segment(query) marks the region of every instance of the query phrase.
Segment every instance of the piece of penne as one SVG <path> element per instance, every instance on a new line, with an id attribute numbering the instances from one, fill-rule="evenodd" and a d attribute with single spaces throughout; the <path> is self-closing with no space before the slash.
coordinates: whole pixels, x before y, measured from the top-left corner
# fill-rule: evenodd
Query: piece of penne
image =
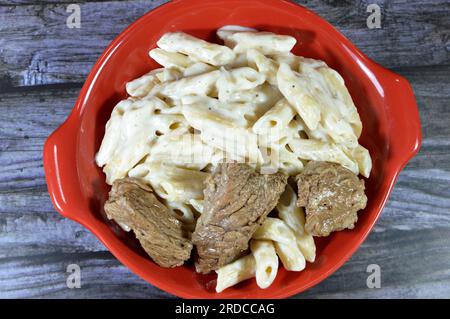
<path id="1" fill-rule="evenodd" d="M 160 82 L 161 83 L 169 82 L 171 81 L 175 81 L 181 78 L 182 76 L 182 74 L 178 71 L 175 69 L 168 68 L 164 68 L 164 71 L 162 72 L 157 73 L 156 76 Z"/>
<path id="2" fill-rule="evenodd" d="M 235 261 L 216 270 L 217 276 L 216 292 L 221 292 L 227 288 L 235 285 L 240 282 L 254 277 L 256 272 L 256 266 L 255 259 L 253 254 L 249 254 Z"/>
<path id="3" fill-rule="evenodd" d="M 141 100 L 128 99 L 120 102 L 113 110 L 111 117 L 106 126 L 106 132 L 99 151 L 96 156 L 96 162 L 98 166 L 102 167 L 105 174 L 107 183 L 111 184 L 117 179 L 125 177 L 130 169 L 132 168 L 150 152 L 151 145 L 157 137 L 155 133 L 159 130 L 164 131 L 165 127 L 169 128 L 172 123 L 180 123 L 179 131 L 183 129 L 182 122 L 186 123 L 181 116 L 172 115 L 154 114 L 154 110 L 168 107 L 162 101 L 156 98 L 140 99 Z"/>
<path id="4" fill-rule="evenodd" d="M 289 104 L 284 98 L 279 101 L 261 117 L 258 120 L 253 126 L 252 130 L 257 134 L 264 135 L 269 135 L 269 138 L 267 144 L 272 140 L 277 140 L 280 138 L 275 138 L 276 134 L 286 129 L 294 117 L 295 113 L 293 109 Z M 275 135 L 270 139 L 270 134 Z"/>
<path id="5" fill-rule="evenodd" d="M 235 59 L 235 53 L 230 48 L 220 45 L 207 42 L 182 32 L 165 33 L 156 44 L 163 49 L 170 52 L 178 52 L 189 56 L 192 60 L 207 63 L 216 66 L 226 65 Z"/>
<path id="6" fill-rule="evenodd" d="M 290 244 L 295 243 L 296 239 L 293 232 L 285 222 L 280 219 L 276 218 L 268 217 L 262 225 L 257 229 L 252 238 L 262 240 L 270 240 L 286 244 Z"/>
<path id="7" fill-rule="evenodd" d="M 133 97 L 143 97 L 147 95 L 152 89 L 156 84 L 161 83 L 157 76 L 159 73 L 163 73 L 165 69 L 161 68 L 153 70 L 146 74 L 134 80 L 127 83 L 126 86 L 126 90 L 129 95 Z"/>
<path id="8" fill-rule="evenodd" d="M 342 119 L 342 115 L 335 109 L 331 109 L 326 112 L 322 112 L 322 120 L 319 129 L 323 131 L 330 137 L 331 141 L 336 144 L 353 148 L 358 145 L 358 141 L 357 137 L 354 132 L 352 125 L 348 122 Z M 337 101 L 336 105 L 340 104 Z"/>
<path id="9" fill-rule="evenodd" d="M 356 136 L 358 139 L 360 137 L 362 129 L 362 123 L 359 115 L 353 101 L 342 77 L 339 73 L 332 69 L 328 67 L 321 67 L 317 70 L 323 77 L 327 85 L 328 90 L 332 93 L 330 94 L 335 97 L 333 104 L 339 111 L 345 120 L 347 122 L 351 125 Z"/>
<path id="10" fill-rule="evenodd" d="M 252 114 L 245 114 L 248 121 L 253 124 L 264 114 L 280 100 L 283 96 L 276 87 L 274 87 L 267 83 L 265 83 L 255 88 L 250 90 L 236 91 L 232 92 L 226 97 L 227 103 L 238 103 L 247 105 L 251 104 L 254 106 Z"/>
<path id="11" fill-rule="evenodd" d="M 192 134 L 191 132 L 178 135 L 164 135 L 159 137 L 152 145 L 150 159 L 154 162 L 160 162 L 175 166 L 198 170 L 201 170 L 211 163 L 214 153 L 214 149 L 206 144 L 202 141 L 199 134 Z"/>
<path id="12" fill-rule="evenodd" d="M 159 64 L 166 68 L 173 68 L 182 71 L 190 66 L 195 63 L 187 56 L 180 53 L 166 51 L 159 48 L 155 48 L 149 52 L 149 56 L 153 59 Z"/>
<path id="13" fill-rule="evenodd" d="M 316 249 L 313 236 L 305 230 L 305 214 L 303 208 L 297 206 L 297 195 L 290 185 L 287 185 L 283 194 L 282 194 L 276 207 L 280 218 L 292 229 L 296 237 L 296 244 L 307 261 L 312 262 L 315 260 Z"/>
<path id="14" fill-rule="evenodd" d="M 302 235 L 296 235 L 296 239 L 297 245 L 306 260 L 311 263 L 315 261 L 316 255 L 316 246 L 314 241 L 314 237 L 310 234 L 309 233 L 305 233 Z"/>
<path id="15" fill-rule="evenodd" d="M 201 62 L 197 62 L 187 67 L 183 72 L 183 76 L 186 77 L 190 77 L 210 72 L 217 70 L 216 68 L 208 64 Z"/>
<path id="16" fill-rule="evenodd" d="M 252 104 L 236 103 L 222 103 L 216 99 L 208 97 L 188 96 L 180 100 L 184 108 L 192 110 L 195 109 L 195 112 L 201 113 L 205 120 L 215 121 L 231 127 L 236 127 L 247 128 L 249 125 L 248 121 L 245 117 L 246 114 L 252 111 Z"/>
<path id="17" fill-rule="evenodd" d="M 372 162 L 369 151 L 367 149 L 360 145 L 356 146 L 358 147 L 352 149 L 344 148 L 344 152 L 350 156 L 358 165 L 359 173 L 363 176 L 367 178 L 371 175 L 370 174 L 372 167 Z"/>
<path id="18" fill-rule="evenodd" d="M 302 271 L 306 265 L 305 258 L 297 246 L 296 242 L 286 244 L 278 242 L 275 242 L 275 248 L 278 255 L 285 269 L 289 271 Z"/>
<path id="19" fill-rule="evenodd" d="M 274 244 L 270 241 L 266 240 L 251 240 L 250 245 L 251 251 L 255 259 L 256 271 L 256 281 L 258 286 L 263 289 L 267 288 L 271 285 L 275 278 L 278 270 L 278 258 L 276 253 Z"/>
<path id="20" fill-rule="evenodd" d="M 226 25 L 217 30 L 217 36 L 224 41 L 226 46 L 234 47 L 235 44 L 231 43 L 227 43 L 230 36 L 237 32 L 257 32 L 259 31 L 253 28 L 245 27 L 237 25 Z"/>
<path id="21" fill-rule="evenodd" d="M 216 70 L 211 72 L 201 74 L 195 76 L 182 78 L 176 81 L 169 82 L 156 85 L 149 94 L 160 95 L 176 100 L 180 100 L 185 96 L 191 95 L 206 96 L 212 92 L 215 88 L 215 84 L 221 73 L 220 71 Z"/>
<path id="22" fill-rule="evenodd" d="M 278 212 L 278 216 L 293 230 L 295 234 L 302 235 L 305 233 L 304 224 L 305 226 L 305 217 L 304 212 L 302 208 L 297 206 L 297 196 L 295 192 L 289 184 L 287 184 L 285 189 L 278 202 L 276 208 Z"/>
<path id="23" fill-rule="evenodd" d="M 358 174 L 359 170 L 358 165 L 347 155 L 345 153 L 342 148 L 332 143 L 325 143 L 319 140 L 309 139 L 294 138 L 290 140 L 288 144 L 297 156 L 303 159 L 307 160 L 322 161 L 326 161 L 340 164 L 344 167 L 350 170 L 356 174 Z"/>
<path id="24" fill-rule="evenodd" d="M 277 78 L 278 86 L 283 95 L 295 109 L 310 130 L 316 129 L 320 121 L 321 111 L 317 105 L 318 103 L 313 96 L 305 91 L 298 75 L 286 64 L 282 63 L 278 69 Z"/>
<path id="25" fill-rule="evenodd" d="M 267 55 L 274 54 L 287 53 L 291 51 L 297 42 L 295 38 L 287 35 L 280 35 L 269 32 L 254 32 L 245 31 L 241 32 L 235 32 L 226 36 L 226 44 L 232 46 L 235 53 L 243 53 L 250 49 L 258 49 L 262 53 Z"/>
<path id="26" fill-rule="evenodd" d="M 244 161 L 247 159 L 252 163 L 258 163 L 261 159 L 261 155 L 257 143 L 257 136 L 248 129 L 240 127 L 229 118 L 201 107 L 197 104 L 188 104 L 183 106 L 183 114 L 190 125 L 201 132 L 201 138 L 203 142 L 210 146 L 224 151 L 231 160 Z"/>
<path id="27" fill-rule="evenodd" d="M 229 71 L 222 69 L 221 74 L 216 84 L 217 87 L 219 100 L 224 103 L 229 102 L 232 95 L 235 91 L 251 90 L 264 83 L 266 79 L 264 75 L 249 67 L 243 67 L 241 68 L 233 69 Z"/>
<path id="28" fill-rule="evenodd" d="M 172 202 L 179 202 L 189 204 L 190 199 L 203 199 L 204 182 L 209 174 L 200 171 L 177 167 L 156 162 L 151 162 L 151 156 L 143 163 L 138 165 L 129 172 L 128 176 L 140 178 L 150 184 L 157 195 L 162 198 Z"/>
<path id="29" fill-rule="evenodd" d="M 293 70 L 298 70 L 301 61 L 301 57 L 293 54 L 294 53 L 289 52 L 285 53 L 270 55 L 270 58 L 276 62 L 279 65 L 283 63 L 287 64 Z"/>
<path id="30" fill-rule="evenodd" d="M 275 61 L 259 52 L 259 51 L 255 49 L 251 49 L 247 51 L 247 59 L 250 66 L 256 69 L 263 74 L 264 74 L 268 82 L 272 85 L 277 85 L 277 74 L 279 65 Z"/>

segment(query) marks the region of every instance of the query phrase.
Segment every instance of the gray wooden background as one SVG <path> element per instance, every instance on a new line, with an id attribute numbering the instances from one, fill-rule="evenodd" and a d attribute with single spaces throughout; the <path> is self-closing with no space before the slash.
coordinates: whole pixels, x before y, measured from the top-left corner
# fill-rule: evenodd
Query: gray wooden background
<path id="1" fill-rule="evenodd" d="M 91 67 L 108 43 L 135 19 L 164 2 L 139 0 L 125 1 L 81 1 L 81 29 L 66 28 L 67 6 L 76 0 L 0 0 L 0 298 L 174 298 L 168 294 L 153 287 L 137 277 L 117 261 L 92 234 L 79 225 L 58 215 L 50 202 L 45 182 L 42 163 L 42 149 L 45 139 L 68 115 Z M 450 297 L 450 0 L 324 1 L 297 1 L 330 21 L 370 57 L 381 64 L 407 77 L 413 86 L 420 110 L 424 136 L 422 149 L 401 174 L 386 208 L 372 233 L 349 262 L 327 280 L 295 298 L 383 298 Z M 82 288 L 69 290 L 66 285 L 66 266 L 73 263 L 80 264 L 82 271 Z M 381 7 L 382 29 L 367 29 L 367 5 L 376 2 Z M 366 285 L 368 264 L 378 264 L 381 268 L 381 289 L 369 289 Z"/>

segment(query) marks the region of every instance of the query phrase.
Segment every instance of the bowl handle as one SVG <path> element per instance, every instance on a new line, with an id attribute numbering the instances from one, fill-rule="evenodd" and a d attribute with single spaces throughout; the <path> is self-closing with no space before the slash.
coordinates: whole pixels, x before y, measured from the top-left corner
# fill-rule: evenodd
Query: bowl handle
<path id="1" fill-rule="evenodd" d="M 75 131 L 74 125 L 76 121 L 71 115 L 68 120 L 55 131 L 50 136 L 45 143 L 43 157 L 44 167 L 47 185 L 50 197 L 56 210 L 64 216 L 74 220 L 77 213 L 84 211 L 82 196 L 78 181 L 77 167 L 76 162 L 76 135 L 68 133 Z"/>
<path id="2" fill-rule="evenodd" d="M 410 84 L 405 78 L 393 72 L 378 66 L 381 70 L 378 74 L 378 78 L 380 79 L 386 100 L 390 107 L 387 108 L 387 116 L 389 117 L 390 129 L 390 157 L 401 163 L 402 167 L 419 151 L 422 139 L 420 120 L 418 109 L 414 93 Z"/>

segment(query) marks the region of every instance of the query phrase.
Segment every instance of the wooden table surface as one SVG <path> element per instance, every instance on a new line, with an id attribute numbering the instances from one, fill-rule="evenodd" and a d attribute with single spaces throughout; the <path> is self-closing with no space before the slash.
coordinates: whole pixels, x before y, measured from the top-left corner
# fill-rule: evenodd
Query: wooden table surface
<path id="1" fill-rule="evenodd" d="M 133 21 L 165 1 L 81 1 L 81 29 L 66 27 L 67 7 L 74 0 L 0 0 L 0 298 L 174 298 L 170 294 L 163 292 L 140 279 L 115 259 L 91 233 L 78 224 L 62 217 L 54 209 L 49 199 L 43 171 L 42 150 L 45 139 L 68 115 L 93 64 L 109 42 Z M 361 247 L 343 267 L 322 283 L 294 298 L 419 298 L 450 297 L 450 0 L 410 1 L 398 0 L 330 1 L 297 1 L 331 22 L 371 58 L 409 79 L 415 91 L 422 121 L 423 143 L 420 153 L 410 162 L 401 174 L 387 205 L 373 231 Z M 82 270 L 81 289 L 68 289 L 66 283 L 68 264 L 79 264 Z M 381 7 L 381 29 L 369 29 L 366 24 L 367 6 L 375 2 Z M 366 284 L 369 264 L 378 264 L 381 269 L 381 289 L 369 289 Z"/>

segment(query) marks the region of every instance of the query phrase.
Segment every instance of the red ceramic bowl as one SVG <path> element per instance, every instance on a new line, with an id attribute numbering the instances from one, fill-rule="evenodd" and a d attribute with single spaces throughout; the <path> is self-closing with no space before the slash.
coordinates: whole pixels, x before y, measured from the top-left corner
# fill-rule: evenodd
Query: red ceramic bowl
<path id="1" fill-rule="evenodd" d="M 211 0 L 180 0 L 168 3 L 148 13 L 130 26 L 112 42 L 94 66 L 67 121 L 48 138 L 44 148 L 44 164 L 49 193 L 55 207 L 61 214 L 82 224 L 95 234 L 118 259 L 135 273 L 153 285 L 180 297 L 193 298 L 281 298 L 290 296 L 312 287 L 332 274 L 353 254 L 367 236 L 382 211 L 400 170 L 419 150 L 421 135 L 418 111 L 411 87 L 404 78 L 383 68 L 367 58 L 347 39 L 323 19 L 304 8 L 287 1 L 275 0 Z M 117 102 L 126 97 L 125 83 L 142 75 L 158 65 L 148 57 L 148 51 L 156 46 L 156 42 L 164 33 L 172 31 L 184 31 L 201 38 L 216 42 L 215 29 L 228 24 L 236 24 L 293 36 L 299 41 L 294 50 L 296 54 L 324 60 L 343 76 L 360 114 L 364 126 L 360 143 L 369 149 L 373 162 L 373 170 L 367 182 L 368 207 L 359 214 L 360 218 L 354 230 L 338 232 L 326 238 L 316 238 L 317 248 L 317 260 L 300 273 L 280 270 L 272 286 L 264 290 L 258 288 L 254 280 L 248 280 L 219 294 L 214 293 L 215 275 L 203 276 L 196 274 L 192 265 L 171 269 L 162 268 L 153 263 L 132 236 L 123 232 L 115 225 L 104 218 L 103 205 L 109 191 L 103 172 L 95 165 L 94 158 L 103 137 L 105 124 Z"/>

